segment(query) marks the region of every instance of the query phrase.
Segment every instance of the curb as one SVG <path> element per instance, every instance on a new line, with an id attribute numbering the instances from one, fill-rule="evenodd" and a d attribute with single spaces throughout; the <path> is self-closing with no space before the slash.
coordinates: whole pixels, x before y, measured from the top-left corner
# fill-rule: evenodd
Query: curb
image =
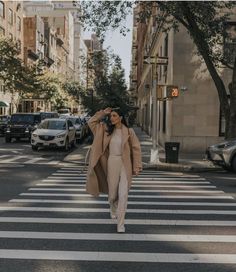
<path id="1" fill-rule="evenodd" d="M 200 167 L 192 165 L 175 164 L 165 163 L 160 163 L 156 165 L 149 164 L 145 165 L 143 165 L 143 169 L 148 170 L 166 171 L 181 172 L 206 172 L 223 170 L 222 168 L 218 167 Z"/>

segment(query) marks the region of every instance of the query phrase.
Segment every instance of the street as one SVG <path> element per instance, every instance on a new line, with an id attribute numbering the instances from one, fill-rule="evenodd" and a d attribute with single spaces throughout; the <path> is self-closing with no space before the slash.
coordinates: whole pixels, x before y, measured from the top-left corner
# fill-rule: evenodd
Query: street
<path id="1" fill-rule="evenodd" d="M 85 173 L 81 171 L 84 168 L 62 160 L 67 155 L 64 151 L 44 150 L 37 152 L 31 151 L 29 143 L 25 142 L 14 142 L 10 144 L 5 144 L 4 139 L 0 137 L 0 169 L 1 173 L 0 192 L 0 271 L 8 272 L 19 271 L 56 272 L 91 271 L 159 271 L 164 272 L 197 271 L 232 272 L 236 270 L 235 260 L 236 210 L 236 189 L 235 182 L 236 175 L 222 171 L 197 174 L 193 173 L 181 173 L 144 170 L 140 176 L 135 177 L 129 196 L 129 201 L 126 219 L 126 234 L 116 234 L 116 221 L 109 218 L 109 212 L 106 195 L 101 195 L 98 199 L 85 194 Z M 81 151 L 85 145 L 80 145 L 76 147 Z"/>

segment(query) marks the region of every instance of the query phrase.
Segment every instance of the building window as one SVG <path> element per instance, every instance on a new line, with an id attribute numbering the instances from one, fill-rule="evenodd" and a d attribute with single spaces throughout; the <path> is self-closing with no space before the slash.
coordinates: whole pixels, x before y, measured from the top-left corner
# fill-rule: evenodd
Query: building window
<path id="1" fill-rule="evenodd" d="M 5 6 L 3 2 L 1 0 L 0 2 L 0 17 L 5 18 Z"/>
<path id="2" fill-rule="evenodd" d="M 166 131 L 166 102 L 164 99 L 163 104 L 163 123 L 162 130 L 164 134 Z"/>
<path id="3" fill-rule="evenodd" d="M 5 34 L 5 29 L 0 26 L 0 36 L 4 36 Z"/>
<path id="4" fill-rule="evenodd" d="M 9 38 L 12 42 L 13 40 L 13 34 L 11 33 L 9 33 Z"/>
<path id="5" fill-rule="evenodd" d="M 168 35 L 167 33 L 164 41 L 164 56 L 167 57 L 168 57 Z M 166 65 L 163 66 L 163 72 L 165 84 L 167 81 L 167 76 L 168 66 Z"/>
<path id="6" fill-rule="evenodd" d="M 8 23 L 12 25 L 13 25 L 13 13 L 12 9 L 9 8 L 8 13 Z"/>
<path id="7" fill-rule="evenodd" d="M 17 31 L 21 31 L 21 19 L 18 15 L 16 21 L 17 28 Z"/>

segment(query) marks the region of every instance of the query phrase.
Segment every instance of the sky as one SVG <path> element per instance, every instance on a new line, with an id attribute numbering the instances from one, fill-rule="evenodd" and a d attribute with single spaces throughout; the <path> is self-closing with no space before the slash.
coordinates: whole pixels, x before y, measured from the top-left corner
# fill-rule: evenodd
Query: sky
<path id="1" fill-rule="evenodd" d="M 133 19 L 132 15 L 127 16 L 126 26 L 131 30 L 124 36 L 118 32 L 120 31 L 118 30 L 106 33 L 106 36 L 104 44 L 104 48 L 106 48 L 109 46 L 113 49 L 114 53 L 120 56 L 122 61 L 122 65 L 125 70 L 125 76 L 127 85 L 129 85 L 130 64 L 131 60 L 131 56 L 132 36 L 132 24 Z M 85 39 L 90 38 L 91 32 L 86 31 L 84 34 Z"/>

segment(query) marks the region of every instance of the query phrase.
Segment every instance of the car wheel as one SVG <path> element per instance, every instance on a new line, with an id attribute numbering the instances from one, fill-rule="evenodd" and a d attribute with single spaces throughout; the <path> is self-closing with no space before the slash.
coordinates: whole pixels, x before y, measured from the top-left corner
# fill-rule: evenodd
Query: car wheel
<path id="1" fill-rule="evenodd" d="M 236 155 L 235 155 L 232 160 L 231 164 L 232 168 L 233 171 L 236 172 Z"/>
<path id="2" fill-rule="evenodd" d="M 66 139 L 64 147 L 64 150 L 67 151 L 69 150 L 69 141 L 67 137 Z"/>
<path id="3" fill-rule="evenodd" d="M 10 143 L 11 142 L 11 138 L 10 137 L 6 137 L 5 140 L 6 143 Z"/>
<path id="4" fill-rule="evenodd" d="M 32 145 L 32 150 L 37 151 L 38 150 L 38 146 L 36 146 Z"/>

